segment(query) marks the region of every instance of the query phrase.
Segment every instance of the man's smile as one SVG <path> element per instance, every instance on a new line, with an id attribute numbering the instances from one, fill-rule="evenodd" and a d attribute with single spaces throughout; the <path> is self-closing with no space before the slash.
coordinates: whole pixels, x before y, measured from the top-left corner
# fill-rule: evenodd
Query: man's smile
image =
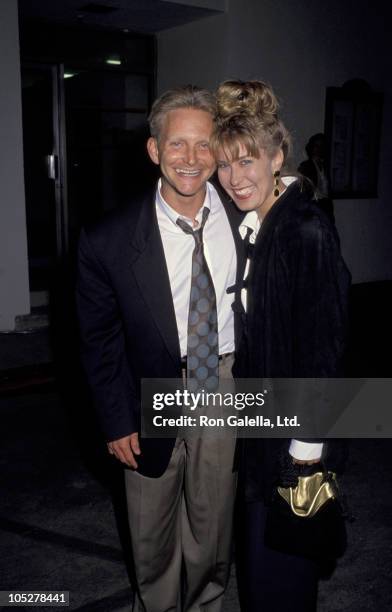
<path id="1" fill-rule="evenodd" d="M 175 170 L 177 174 L 186 175 L 184 176 L 189 176 L 193 177 L 194 176 L 198 176 L 201 174 L 201 170 L 194 170 L 188 169 L 176 168 Z"/>

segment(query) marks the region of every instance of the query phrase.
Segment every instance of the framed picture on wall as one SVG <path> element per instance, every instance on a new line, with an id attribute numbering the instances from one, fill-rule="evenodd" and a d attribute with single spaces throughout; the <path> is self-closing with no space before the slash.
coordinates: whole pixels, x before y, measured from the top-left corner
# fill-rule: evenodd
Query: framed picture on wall
<path id="1" fill-rule="evenodd" d="M 377 197 L 378 170 L 383 97 L 381 93 L 373 92 L 366 82 L 358 80 L 348 82 L 341 88 L 331 87 L 327 88 L 326 103 L 325 130 L 327 145 L 331 197 L 335 199 L 344 198 L 366 198 Z"/>

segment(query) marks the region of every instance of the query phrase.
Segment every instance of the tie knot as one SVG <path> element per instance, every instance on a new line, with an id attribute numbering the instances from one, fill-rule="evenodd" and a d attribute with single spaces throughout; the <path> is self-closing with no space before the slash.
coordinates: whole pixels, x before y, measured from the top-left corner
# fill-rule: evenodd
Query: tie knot
<path id="1" fill-rule="evenodd" d="M 202 214 L 202 220 L 200 225 L 197 229 L 193 230 L 187 222 L 180 218 L 177 219 L 176 223 L 184 232 L 184 233 L 193 235 L 197 246 L 199 244 L 202 242 L 202 233 L 210 211 L 210 209 L 204 206 Z"/>

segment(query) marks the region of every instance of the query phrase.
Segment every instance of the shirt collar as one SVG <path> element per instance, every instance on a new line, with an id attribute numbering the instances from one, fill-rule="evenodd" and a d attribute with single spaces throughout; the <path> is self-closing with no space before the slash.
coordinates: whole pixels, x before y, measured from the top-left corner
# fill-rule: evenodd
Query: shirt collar
<path id="1" fill-rule="evenodd" d="M 249 228 L 251 232 L 249 239 L 250 243 L 254 243 L 256 237 L 261 225 L 261 222 L 257 213 L 254 209 L 253 211 L 248 212 L 242 221 L 239 227 L 239 231 L 242 239 L 246 237 Z"/>
<path id="2" fill-rule="evenodd" d="M 286 188 L 290 186 L 293 183 L 299 179 L 295 176 L 282 176 L 281 179 Z"/>
<path id="3" fill-rule="evenodd" d="M 185 216 L 181 215 L 170 206 L 163 197 L 161 191 L 162 184 L 162 180 L 160 178 L 157 185 L 156 198 L 156 202 L 160 209 L 177 228 L 179 229 L 176 222 L 179 217 L 184 220 L 192 226 L 193 219 Z M 211 196 L 212 186 L 207 181 L 206 186 L 206 193 L 204 201 L 201 207 L 196 216 L 196 220 L 201 224 L 203 208 L 205 207 L 210 209 L 210 212 L 212 212 L 212 200 Z"/>

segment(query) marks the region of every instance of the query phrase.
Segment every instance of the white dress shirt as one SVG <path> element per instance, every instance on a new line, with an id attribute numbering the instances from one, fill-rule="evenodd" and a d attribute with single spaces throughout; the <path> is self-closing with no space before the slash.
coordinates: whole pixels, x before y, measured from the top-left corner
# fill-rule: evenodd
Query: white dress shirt
<path id="1" fill-rule="evenodd" d="M 295 458 L 299 460 L 308 460 L 319 459 L 322 453 L 323 445 L 322 443 L 310 443 L 292 439 L 289 448 L 289 453 Z M 248 213 L 244 218 L 239 228 L 242 239 L 246 237 L 249 229 L 253 231 L 249 236 L 249 243 L 254 244 L 255 242 L 262 223 L 256 211 L 254 210 Z M 241 292 L 241 300 L 246 311 L 247 303 L 247 291 L 244 287 Z M 294 177 L 283 177 L 282 180 L 286 188 L 297 179 Z M 248 259 L 245 266 L 244 278 L 247 277 L 249 270 L 250 260 Z"/>
<path id="2" fill-rule="evenodd" d="M 235 284 L 237 263 L 235 245 L 229 221 L 223 205 L 216 190 L 211 183 L 207 183 L 205 200 L 196 217 L 196 221 L 201 223 L 203 207 L 209 208 L 210 212 L 203 230 L 204 253 L 214 285 L 216 296 L 218 320 L 219 354 L 230 353 L 234 351 L 234 317 L 231 305 L 233 301 L 233 296 L 226 293 L 227 288 Z M 161 192 L 161 181 L 159 181 L 156 196 L 156 209 L 159 228 L 162 240 L 169 277 L 175 313 L 182 357 L 187 355 L 187 337 L 188 317 L 191 283 L 192 254 L 195 246 L 195 241 L 192 235 L 186 233 L 175 223 L 179 217 L 192 227 L 193 219 L 178 214 L 163 198 Z"/>

